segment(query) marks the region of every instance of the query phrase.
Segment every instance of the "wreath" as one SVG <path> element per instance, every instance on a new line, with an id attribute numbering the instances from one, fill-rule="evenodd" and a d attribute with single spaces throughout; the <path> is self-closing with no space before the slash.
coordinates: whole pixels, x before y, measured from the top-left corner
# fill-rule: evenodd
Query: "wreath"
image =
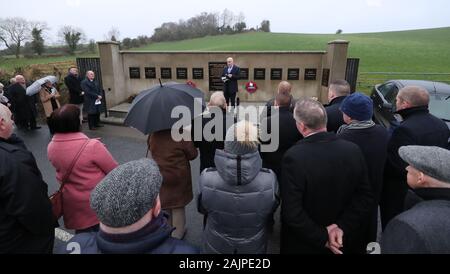
<path id="1" fill-rule="evenodd" d="M 245 88 L 247 92 L 252 93 L 256 92 L 258 88 L 256 83 L 252 81 L 250 81 L 245 84 Z"/>

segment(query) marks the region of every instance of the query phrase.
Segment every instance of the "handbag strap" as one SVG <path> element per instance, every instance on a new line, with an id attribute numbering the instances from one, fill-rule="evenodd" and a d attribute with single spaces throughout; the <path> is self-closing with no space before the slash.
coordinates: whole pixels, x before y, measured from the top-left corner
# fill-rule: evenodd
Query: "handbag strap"
<path id="1" fill-rule="evenodd" d="M 88 143 L 89 143 L 90 139 L 88 139 L 82 146 L 76 155 L 73 159 L 70 165 L 68 170 L 65 175 L 62 179 L 60 189 L 62 189 L 72 171 L 73 168 L 75 164 L 79 158 L 81 154 L 84 150 Z"/>

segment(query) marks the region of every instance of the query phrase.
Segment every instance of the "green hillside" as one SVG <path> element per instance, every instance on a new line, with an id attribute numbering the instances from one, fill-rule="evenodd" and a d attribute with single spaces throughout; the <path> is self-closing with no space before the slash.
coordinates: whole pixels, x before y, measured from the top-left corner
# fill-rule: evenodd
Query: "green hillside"
<path id="1" fill-rule="evenodd" d="M 175 51 L 180 50 L 207 51 L 241 51 L 304 50 L 325 50 L 327 42 L 338 39 L 350 40 L 349 57 L 357 57 L 361 59 L 360 72 L 407 72 L 450 73 L 450 27 L 446 28 L 380 33 L 352 34 L 329 35 L 319 34 L 295 34 L 254 32 L 250 33 L 207 37 L 176 42 L 155 43 L 145 47 L 138 48 L 133 50 Z"/>

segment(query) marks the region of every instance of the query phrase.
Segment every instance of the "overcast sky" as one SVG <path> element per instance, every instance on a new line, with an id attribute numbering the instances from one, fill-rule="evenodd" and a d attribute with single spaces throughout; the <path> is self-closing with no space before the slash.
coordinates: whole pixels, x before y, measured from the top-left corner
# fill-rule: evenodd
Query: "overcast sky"
<path id="1" fill-rule="evenodd" d="M 141 0 L 41 0 L 37 1 L 23 0 L 0 0 L 1 12 L 0 17 L 10 17 L 19 16 L 31 20 L 45 20 L 51 28 L 49 36 L 52 42 L 57 42 L 56 35 L 59 28 L 64 25 L 73 25 L 82 28 L 89 39 L 103 40 L 106 34 L 113 26 L 120 30 L 120 40 L 127 36 L 132 38 L 141 34 L 152 35 L 154 29 L 164 22 L 177 21 L 181 19 L 187 19 L 204 11 L 209 12 L 221 12 L 226 8 L 237 14 L 242 11 L 245 15 L 248 27 L 256 27 L 264 19 L 270 20 L 272 32 L 307 33 L 333 33 L 338 29 L 342 29 L 346 33 L 374 32 L 385 31 L 429 28 L 450 26 L 450 1 L 446 0 L 327 0 L 271 0 L 226 0 L 222 1 L 210 0 L 203 1 L 197 0 L 182 1 L 168 0 L 149 1 Z"/>

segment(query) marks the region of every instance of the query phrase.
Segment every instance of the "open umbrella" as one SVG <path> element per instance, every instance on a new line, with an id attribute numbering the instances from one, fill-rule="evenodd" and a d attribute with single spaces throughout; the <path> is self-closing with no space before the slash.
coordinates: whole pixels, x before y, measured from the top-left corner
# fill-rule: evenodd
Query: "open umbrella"
<path id="1" fill-rule="evenodd" d="M 125 119 L 124 124 L 137 129 L 145 134 L 150 134 L 154 132 L 171 128 L 180 118 L 172 118 L 171 115 L 173 109 L 178 106 L 184 106 L 188 108 L 191 116 L 191 120 L 194 119 L 194 115 L 198 115 L 205 109 L 204 96 L 202 91 L 187 84 L 183 84 L 173 82 L 164 84 L 155 86 L 148 90 L 143 91 L 135 98 Z M 194 113 L 195 108 L 201 111 L 199 113 Z"/>
<path id="2" fill-rule="evenodd" d="M 26 90 L 26 94 L 29 96 L 31 96 L 39 92 L 42 87 L 42 86 L 47 80 L 52 82 L 51 83 L 53 84 L 57 82 L 57 77 L 52 75 L 42 78 L 37 80 L 30 85 Z"/>

